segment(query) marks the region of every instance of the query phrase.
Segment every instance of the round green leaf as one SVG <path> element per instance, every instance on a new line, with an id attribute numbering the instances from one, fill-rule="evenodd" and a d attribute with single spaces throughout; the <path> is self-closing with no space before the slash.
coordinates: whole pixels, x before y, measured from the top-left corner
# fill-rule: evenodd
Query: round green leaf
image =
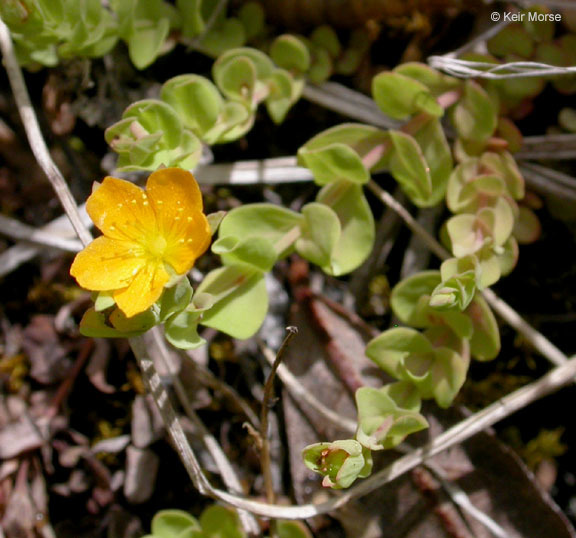
<path id="1" fill-rule="evenodd" d="M 448 181 L 453 168 L 453 162 L 450 147 L 448 143 L 443 129 L 439 120 L 435 118 L 431 118 L 414 134 L 414 138 L 421 149 L 424 159 L 429 169 L 431 184 L 431 193 L 426 202 L 425 207 L 434 206 L 444 199 L 446 192 Z"/>
<path id="2" fill-rule="evenodd" d="M 237 513 L 232 509 L 217 505 L 211 505 L 204 510 L 200 517 L 200 522 L 204 535 L 210 538 L 244 538 L 247 536 L 242 529 Z"/>
<path id="3" fill-rule="evenodd" d="M 424 327 L 429 326 L 429 322 L 427 318 L 423 318 L 419 310 L 420 298 L 430 296 L 435 288 L 441 282 L 440 271 L 424 271 L 411 276 L 403 280 L 395 286 L 392 291 L 390 300 L 392 309 L 397 317 L 405 323 L 417 327 Z"/>
<path id="4" fill-rule="evenodd" d="M 461 99 L 457 104 L 454 110 L 453 120 L 457 131 L 462 138 L 478 141 L 482 141 L 487 139 L 493 134 L 497 124 L 497 109 L 489 96 L 483 88 L 471 80 L 467 80 L 464 87 L 464 93 Z"/>
<path id="5" fill-rule="evenodd" d="M 496 320 L 490 308 L 486 302 L 481 296 L 477 295 L 472 302 L 466 311 L 472 322 L 473 326 L 473 333 L 470 342 L 470 351 L 472 356 L 477 359 L 482 361 L 494 359 L 500 351 L 500 336 Z"/>
<path id="6" fill-rule="evenodd" d="M 396 131 L 390 130 L 389 134 L 392 144 L 392 148 L 389 159 L 389 165 L 390 171 L 393 176 L 413 202 L 420 207 L 424 207 L 429 206 L 432 198 L 432 185 L 429 168 L 423 155 L 420 147 L 415 139 L 411 136 L 400 131 Z"/>
<path id="7" fill-rule="evenodd" d="M 300 74 L 306 72 L 310 66 L 310 53 L 307 46 L 302 40 L 295 36 L 290 34 L 285 34 L 277 37 L 273 42 L 270 49 L 270 56 L 275 63 L 280 67 L 292 72 Z"/>
<path id="8" fill-rule="evenodd" d="M 277 260 L 278 254 L 273 244 L 268 238 L 262 237 L 252 237 L 245 239 L 239 239 L 234 236 L 224 236 L 216 241 L 212 246 L 212 251 L 221 256 L 222 260 L 225 265 L 233 265 L 244 264 L 264 272 L 270 271 Z"/>
<path id="9" fill-rule="evenodd" d="M 297 240 L 295 245 L 298 253 L 303 257 L 321 267 L 331 274 L 334 270 L 331 264 L 332 256 L 340 238 L 341 232 L 340 222 L 336 213 L 329 207 L 323 204 L 313 202 L 303 207 L 302 212 L 304 218 L 301 224 L 301 237 Z"/>
<path id="10" fill-rule="evenodd" d="M 335 276 L 346 274 L 357 268 L 369 255 L 373 248 L 375 233 L 373 214 L 363 193 L 362 186 L 346 181 L 341 181 L 328 184 L 322 188 L 317 197 L 317 202 L 327 205 L 336 213 L 340 222 L 341 233 L 340 238 L 333 251 L 330 267 L 330 272 L 326 266 L 324 270 Z"/>
<path id="11" fill-rule="evenodd" d="M 165 82 L 161 91 L 161 99 L 172 107 L 179 116 L 183 124 L 197 134 L 201 135 L 213 127 L 218 119 L 223 107 L 223 100 L 215 85 L 209 80 L 198 75 L 188 74 L 175 77 Z"/>
<path id="12" fill-rule="evenodd" d="M 340 143 L 336 143 L 317 149 L 311 150 L 304 148 L 299 149 L 299 158 L 304 165 L 311 171 L 314 176 L 316 184 L 321 185 L 326 185 L 333 182 L 341 180 L 361 184 L 367 183 L 370 179 L 370 175 L 358 154 L 352 149 L 346 145 Z"/>
<path id="13" fill-rule="evenodd" d="M 231 99 L 248 103 L 252 103 L 253 95 L 256 84 L 257 73 L 254 63 L 247 57 L 240 56 L 226 62 L 215 63 L 213 71 L 216 83 L 225 96 Z"/>
<path id="14" fill-rule="evenodd" d="M 210 272 L 204 279 L 195 293 L 208 293 L 214 296 L 216 302 L 213 307 L 204 313 L 201 324 L 224 332 L 235 338 L 246 339 L 254 335 L 261 325 L 268 310 L 268 296 L 263 273 L 244 266 L 227 266 Z"/>
<path id="15" fill-rule="evenodd" d="M 336 58 L 340 55 L 342 48 L 335 30 L 330 25 L 322 25 L 315 28 L 310 36 L 311 42 L 323 49 L 327 51 L 332 58 Z"/>
<path id="16" fill-rule="evenodd" d="M 214 57 L 219 57 L 227 51 L 240 47 L 246 43 L 246 35 L 244 27 L 241 21 L 235 18 L 228 18 L 215 25 L 203 37 L 200 43 L 203 51 Z"/>
<path id="17" fill-rule="evenodd" d="M 191 530 L 200 532 L 201 528 L 197 520 L 189 514 L 180 510 L 163 510 L 156 513 L 152 520 L 151 529 L 153 535 L 159 538 L 175 538 L 185 531 Z"/>
<path id="18" fill-rule="evenodd" d="M 428 88 L 416 80 L 395 72 L 385 72 L 377 75 L 372 82 L 372 93 L 377 105 L 387 115 L 395 119 L 402 120 L 420 112 L 424 112 L 436 117 L 441 117 L 444 111 L 433 96 Z"/>

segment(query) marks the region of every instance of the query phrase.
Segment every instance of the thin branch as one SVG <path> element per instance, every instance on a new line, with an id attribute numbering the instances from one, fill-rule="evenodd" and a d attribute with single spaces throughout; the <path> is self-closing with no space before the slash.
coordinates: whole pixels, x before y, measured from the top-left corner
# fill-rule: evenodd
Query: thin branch
<path id="1" fill-rule="evenodd" d="M 299 406 L 304 403 L 317 412 L 326 420 L 341 429 L 345 429 L 352 433 L 357 429 L 357 422 L 335 412 L 326 406 L 304 387 L 289 369 L 284 364 L 280 364 L 277 370 L 278 376 L 294 400 Z M 272 365 L 275 359 L 275 353 L 260 341 L 260 348 L 267 361 Z"/>
<path id="2" fill-rule="evenodd" d="M 428 233 L 426 229 L 418 223 L 416 219 L 411 215 L 405 207 L 401 204 L 389 193 L 380 187 L 375 181 L 371 180 L 367 186 L 384 204 L 397 213 L 411 230 L 418 235 L 429 249 L 441 259 L 446 259 L 450 257 L 450 253 Z"/>
<path id="3" fill-rule="evenodd" d="M 194 486 L 201 494 L 211 496 L 213 489 L 204 475 L 200 465 L 186 438 L 184 431 L 157 372 L 149 353 L 149 349 L 143 337 L 136 337 L 129 340 L 136 359 L 141 370 L 146 388 L 153 398 L 157 406 L 171 438 L 180 457 L 191 479 Z"/>
<path id="4" fill-rule="evenodd" d="M 298 331 L 296 327 L 290 326 L 286 328 L 287 334 L 277 353 L 265 383 L 260 416 L 261 459 L 261 465 L 264 481 L 267 500 L 271 504 L 275 502 L 275 496 L 270 465 L 270 446 L 268 434 L 268 425 L 269 407 L 271 403 L 273 392 L 275 375 L 280 365 L 288 345 L 292 338 L 296 335 Z"/>
<path id="5" fill-rule="evenodd" d="M 399 122 L 384 115 L 372 99 L 358 92 L 337 83 L 331 82 L 327 82 L 318 87 L 307 83 L 303 91 L 303 97 L 309 101 L 322 106 L 337 113 L 350 117 L 358 121 L 368 123 L 384 129 L 397 128 L 401 125 Z"/>
<path id="6" fill-rule="evenodd" d="M 22 73 L 15 55 L 9 30 L 0 18 L 0 48 L 2 52 L 5 66 L 13 93 L 28 139 L 33 154 L 50 181 L 76 232 L 84 246 L 91 242 L 92 238 L 90 233 L 83 223 L 76 203 L 69 190 L 62 174 L 54 162 L 46 145 L 27 91 Z"/>
<path id="7" fill-rule="evenodd" d="M 286 519 L 303 519 L 334 511 L 351 501 L 366 495 L 388 483 L 421 464 L 428 459 L 451 447 L 461 443 L 535 401 L 570 383 L 576 374 L 576 355 L 561 366 L 555 368 L 538 380 L 517 390 L 464 420 L 446 431 L 427 444 L 400 458 L 387 467 L 358 485 L 351 488 L 340 496 L 322 503 L 287 507 L 268 504 L 245 498 L 240 498 L 219 490 L 213 490 L 214 496 L 222 501 L 267 517 Z"/>
<path id="8" fill-rule="evenodd" d="M 56 234 L 46 232 L 24 224 L 15 219 L 10 218 L 0 214 L 0 233 L 12 239 L 25 241 L 43 247 L 48 247 L 69 252 L 77 252 L 82 249 L 82 245 L 79 241 L 62 237 Z"/>
<path id="9" fill-rule="evenodd" d="M 576 158 L 576 134 L 546 134 L 548 135 L 531 136 L 523 138 L 523 144 L 519 152 L 514 155 L 517 160 L 534 159 L 568 160 Z"/>
<path id="10" fill-rule="evenodd" d="M 19 242 L 8 249 L 0 255 L 0 277 L 4 276 L 16 269 L 22 264 L 33 258 L 41 252 L 42 248 L 36 245 L 25 242 Z M 42 232 L 72 240 L 75 235 L 75 233 L 66 214 L 64 214 L 50 222 L 50 223 L 40 228 Z M 92 224 L 85 210 L 85 203 L 79 209 L 82 221 L 87 226 Z"/>
<path id="11" fill-rule="evenodd" d="M 550 168 L 532 163 L 523 162 L 519 168 L 528 185 L 536 191 L 545 194 L 556 196 L 567 201 L 576 202 L 576 178 Z"/>
<path id="12" fill-rule="evenodd" d="M 180 379 L 175 365 L 165 340 L 158 327 L 154 327 L 149 333 L 152 338 L 158 352 L 157 356 L 163 366 L 169 373 L 178 398 L 186 414 L 199 430 L 203 442 L 210 453 L 221 474 L 222 479 L 229 491 L 237 494 L 242 492 L 242 485 L 233 467 L 217 441 L 207 429 L 193 408 L 185 388 Z M 239 509 L 238 514 L 244 530 L 250 535 L 257 536 L 260 532 L 260 528 L 255 518 L 248 512 Z"/>
<path id="13" fill-rule="evenodd" d="M 247 419 L 254 428 L 259 428 L 260 423 L 258 417 L 249 404 L 246 399 L 239 395 L 235 389 L 217 377 L 207 368 L 197 363 L 189 353 L 181 352 L 182 356 L 192 368 L 196 377 L 201 383 L 214 390 L 219 392 L 226 397 L 233 401 L 244 414 Z"/>

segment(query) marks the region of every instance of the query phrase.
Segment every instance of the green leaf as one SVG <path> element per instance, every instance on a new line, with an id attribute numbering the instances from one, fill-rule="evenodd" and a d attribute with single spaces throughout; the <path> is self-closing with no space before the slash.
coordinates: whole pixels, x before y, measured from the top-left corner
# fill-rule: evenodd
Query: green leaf
<path id="1" fill-rule="evenodd" d="M 267 239 L 274 245 L 280 257 L 287 255 L 293 242 L 299 235 L 300 225 L 303 217 L 297 213 L 285 208 L 266 203 L 255 203 L 235 208 L 226 215 L 220 224 L 219 233 L 220 238 L 231 236 L 241 238 L 245 240 L 255 237 Z"/>
<path id="2" fill-rule="evenodd" d="M 282 69 L 278 69 L 273 72 L 271 76 L 267 81 L 269 88 L 269 94 L 265 101 L 267 110 L 273 121 L 277 124 L 282 122 L 295 100 L 294 97 L 296 90 L 296 84 L 289 72 Z"/>
<path id="3" fill-rule="evenodd" d="M 198 335 L 198 325 L 200 320 L 200 316 L 198 312 L 181 311 L 171 317 L 165 322 L 164 329 L 164 333 L 166 338 L 171 344 L 180 349 L 195 349 L 204 345 L 206 341 Z"/>
<path id="4" fill-rule="evenodd" d="M 228 18 L 213 26 L 202 38 L 200 43 L 202 51 L 214 57 L 220 57 L 226 52 L 243 46 L 246 41 L 246 35 L 244 27 L 241 21 L 235 18 Z"/>
<path id="5" fill-rule="evenodd" d="M 305 167 L 309 168 L 314 176 L 316 184 L 321 185 L 326 185 L 336 181 L 343 180 L 359 184 L 366 184 L 370 179 L 370 175 L 358 154 L 352 149 L 346 145 L 339 143 L 334 143 L 319 149 L 309 150 L 305 148 L 301 148 L 298 153 L 299 159 Z"/>
<path id="6" fill-rule="evenodd" d="M 303 522 L 298 521 L 276 520 L 276 530 L 279 538 L 313 538 L 313 536 Z"/>
<path id="7" fill-rule="evenodd" d="M 162 141 L 165 143 L 166 147 L 171 149 L 176 147 L 181 143 L 183 127 L 181 122 L 175 111 L 167 104 L 159 100 L 151 99 L 136 101 L 125 110 L 122 117 L 123 119 L 134 118 L 146 133 L 153 134 L 158 133 L 162 133 Z M 139 134 L 135 131 L 135 139 L 140 138 Z"/>
<path id="8" fill-rule="evenodd" d="M 434 350 L 434 360 L 425 382 L 419 387 L 424 398 L 430 394 L 441 408 L 449 408 L 465 381 L 470 361 L 468 356 L 463 356 L 448 348 L 440 348 Z"/>
<path id="9" fill-rule="evenodd" d="M 305 465 L 311 470 L 324 476 L 322 486 L 336 489 L 348 488 L 358 477 L 370 476 L 372 468 L 372 460 L 370 452 L 355 440 L 350 439 L 309 445 L 303 449 L 303 457 Z"/>
<path id="10" fill-rule="evenodd" d="M 260 4 L 256 2 L 247 2 L 242 5 L 238 13 L 238 17 L 244 27 L 246 39 L 250 40 L 262 33 L 264 31 L 265 23 L 265 15 L 264 10 Z"/>
<path id="11" fill-rule="evenodd" d="M 445 280 L 434 289 L 429 303 L 431 307 L 441 309 L 448 309 L 457 308 L 462 311 L 468 306 L 473 298 L 476 291 L 476 271 L 468 271 L 463 273 L 453 276 Z"/>
<path id="12" fill-rule="evenodd" d="M 501 176 L 497 175 L 483 174 L 478 173 L 480 169 L 478 159 L 469 159 L 457 167 L 451 175 L 449 179 L 447 193 L 447 204 L 451 211 L 460 213 L 461 212 L 474 213 L 489 202 L 494 204 L 497 199 L 505 194 L 505 183 Z"/>
<path id="13" fill-rule="evenodd" d="M 299 151 L 299 162 L 301 165 L 305 161 L 301 158 L 300 153 L 303 152 L 321 149 L 336 144 L 342 144 L 352 149 L 362 160 L 365 167 L 369 169 L 378 169 L 382 167 L 385 161 L 384 156 L 388 142 L 388 136 L 385 131 L 369 125 L 350 123 L 344 123 L 328 129 L 315 136 L 306 143 Z"/>
<path id="14" fill-rule="evenodd" d="M 470 351 L 472 356 L 477 359 L 482 361 L 494 359 L 500 351 L 500 336 L 496 320 L 490 308 L 484 299 L 477 294 L 476 296 L 466 311 L 472 322 L 473 326 L 473 333 L 470 342 Z"/>
<path id="15" fill-rule="evenodd" d="M 157 324 L 158 319 L 155 313 L 151 310 L 147 310 L 128 318 L 122 311 L 117 308 L 111 312 L 108 320 L 114 328 L 125 334 L 142 334 Z"/>
<path id="16" fill-rule="evenodd" d="M 138 335 L 142 332 L 137 332 L 129 334 L 124 333 L 116 329 L 107 323 L 107 317 L 104 313 L 95 311 L 95 308 L 89 308 L 84 314 L 79 325 L 79 329 L 81 334 L 88 337 L 99 338 L 124 338 Z"/>
<path id="17" fill-rule="evenodd" d="M 221 210 L 206 215 L 212 236 L 214 236 L 218 230 L 221 222 L 228 212 Z"/>
<path id="18" fill-rule="evenodd" d="M 312 43 L 321 48 L 326 50 L 332 58 L 336 58 L 341 54 L 342 48 L 336 32 L 330 25 L 322 25 L 315 28 L 310 36 L 310 39 Z"/>
<path id="19" fill-rule="evenodd" d="M 116 304 L 111 292 L 100 291 L 102 292 L 94 292 L 93 295 L 94 304 L 94 308 L 96 312 L 100 312 L 108 309 Z"/>
<path id="20" fill-rule="evenodd" d="M 196 293 L 208 293 L 214 296 L 216 302 L 213 307 L 204 313 L 201 324 L 224 332 L 235 338 L 246 339 L 254 335 L 261 325 L 268 310 L 268 297 L 263 274 L 243 266 L 229 266 L 210 271 L 197 289 Z"/>
<path id="21" fill-rule="evenodd" d="M 213 72 L 216 83 L 225 96 L 231 99 L 242 102 L 251 103 L 253 99 L 253 94 L 255 89 L 257 74 L 255 65 L 249 58 L 240 56 L 229 61 L 218 64 L 218 60 L 214 65 Z"/>
<path id="22" fill-rule="evenodd" d="M 436 117 L 441 117 L 444 111 L 433 96 L 428 88 L 416 80 L 395 72 L 385 72 L 377 75 L 372 82 L 372 93 L 378 107 L 387 115 L 394 119 L 403 120 L 418 113 L 423 112 Z"/>
<path id="23" fill-rule="evenodd" d="M 336 213 L 329 207 L 323 204 L 312 202 L 303 207 L 302 212 L 304 218 L 301 225 L 301 237 L 297 240 L 295 245 L 297 251 L 301 256 L 331 273 L 334 269 L 331 264 L 332 256 L 340 238 L 341 232 L 340 222 Z"/>
<path id="24" fill-rule="evenodd" d="M 367 356 L 386 372 L 397 379 L 408 381 L 412 381 L 412 379 L 406 378 L 405 373 L 404 360 L 412 354 L 423 355 L 431 353 L 433 349 L 431 344 L 421 332 L 411 328 L 399 327 L 385 331 L 373 339 L 367 344 L 365 352 Z"/>
<path id="25" fill-rule="evenodd" d="M 425 327 L 429 325 L 427 318 L 422 316 L 420 305 L 420 298 L 430 296 L 441 280 L 439 271 L 424 271 L 411 276 L 403 280 L 393 288 L 390 299 L 392 309 L 397 317 L 404 323 L 417 327 Z"/>
<path id="26" fill-rule="evenodd" d="M 417 62 L 405 62 L 394 68 L 395 73 L 411 78 L 419 82 L 429 89 L 435 97 L 452 90 L 456 90 L 460 87 L 461 83 L 458 79 L 445 75 L 433 69 L 425 64 Z"/>
<path id="27" fill-rule="evenodd" d="M 519 244 L 529 244 L 537 240 L 540 236 L 542 231 L 542 227 L 538 218 L 532 210 L 522 205 L 519 209 L 519 216 L 514 225 L 513 233 L 516 240 Z"/>
<path id="28" fill-rule="evenodd" d="M 172 78 L 165 82 L 161 91 L 161 99 L 170 105 L 179 116 L 184 126 L 201 136 L 215 125 L 220 115 L 224 105 L 223 100 L 216 86 L 209 80 L 198 75 L 187 74 Z"/>
<path id="29" fill-rule="evenodd" d="M 243 530 L 237 514 L 234 510 L 217 505 L 210 505 L 202 513 L 200 517 L 200 522 L 204 538 L 245 538 L 246 535 Z"/>
<path id="30" fill-rule="evenodd" d="M 431 193 L 426 202 L 426 207 L 436 205 L 445 198 L 448 181 L 453 168 L 453 162 L 450 147 L 446 139 L 445 133 L 438 119 L 432 118 L 414 133 L 414 138 L 421 149 L 425 161 L 428 165 L 431 183 Z"/>
<path id="31" fill-rule="evenodd" d="M 278 254 L 273 244 L 268 238 L 255 236 L 243 240 L 236 237 L 227 235 L 217 240 L 212 246 L 212 251 L 221 256 L 224 265 L 236 265 L 243 264 L 266 273 L 271 270 L 278 258 Z"/>
<path id="32" fill-rule="evenodd" d="M 289 34 L 285 34 L 277 37 L 272 43 L 270 50 L 270 57 L 278 66 L 296 74 L 300 74 L 306 72 L 310 66 L 310 53 L 304 41 L 296 36 Z"/>
<path id="33" fill-rule="evenodd" d="M 184 37 L 191 39 L 201 34 L 204 29 L 205 25 L 202 15 L 201 7 L 202 7 L 203 0 L 176 0 L 176 5 L 181 18 L 181 30 Z"/>
<path id="34" fill-rule="evenodd" d="M 375 229 L 373 215 L 360 185 L 344 181 L 341 181 L 325 185 L 317 195 L 317 202 L 327 205 L 336 213 L 340 222 L 341 233 L 340 238 L 333 251 L 331 262 L 331 271 L 324 270 L 335 276 L 346 274 L 357 268 L 370 254 L 374 245 Z"/>
<path id="35" fill-rule="evenodd" d="M 163 321 L 175 313 L 184 310 L 190 303 L 193 293 L 193 289 L 188 279 L 185 275 L 178 283 L 165 289 L 159 301 L 160 310 L 159 317 L 160 321 Z"/>
<path id="36" fill-rule="evenodd" d="M 430 202 L 432 198 L 432 185 L 429 168 L 417 142 L 413 137 L 400 131 L 396 131 L 390 130 L 389 134 L 392 145 L 392 149 L 390 153 L 389 164 L 390 172 L 405 192 L 416 205 L 420 207 L 426 207 L 432 205 Z"/>
<path id="37" fill-rule="evenodd" d="M 532 54 L 534 49 L 534 41 L 523 25 L 518 22 L 513 22 L 487 41 L 487 47 L 489 52 L 495 56 L 504 57 L 513 54 L 528 60 Z"/>
<path id="38" fill-rule="evenodd" d="M 224 106 L 216 124 L 212 129 L 203 135 L 203 139 L 207 144 L 226 143 L 237 139 L 249 131 L 254 122 L 254 115 L 251 104 L 229 101 L 224 103 Z"/>
<path id="39" fill-rule="evenodd" d="M 453 120 L 458 134 L 464 138 L 477 141 L 483 141 L 489 138 L 494 132 L 496 128 L 498 120 L 497 115 L 497 109 L 489 96 L 483 88 L 471 80 L 467 80 L 464 87 L 464 92 L 462 97 L 455 107 L 454 111 Z"/>
<path id="40" fill-rule="evenodd" d="M 479 165 L 485 169 L 499 175 L 503 180 L 509 193 L 514 199 L 519 200 L 523 198 L 525 193 L 524 180 L 513 156 L 509 152 L 505 151 L 500 153 L 488 152 L 483 153 L 479 161 Z"/>
<path id="41" fill-rule="evenodd" d="M 379 389 L 368 387 L 362 387 L 356 391 L 356 402 L 358 410 L 358 423 L 357 440 L 364 446 L 372 450 L 379 450 L 392 448 L 400 443 L 410 434 L 426 428 L 428 424 L 425 418 L 420 413 L 400 408 L 387 393 L 386 387 Z"/>
<path id="42" fill-rule="evenodd" d="M 318 85 L 330 78 L 334 70 L 334 65 L 333 60 L 327 50 L 312 43 L 311 46 L 311 65 L 306 75 L 310 83 Z"/>
<path id="43" fill-rule="evenodd" d="M 253 62 L 256 70 L 257 79 L 261 80 L 265 79 L 271 75 L 275 68 L 274 64 L 268 56 L 262 52 L 256 49 L 248 47 L 239 47 L 227 51 L 218 58 L 213 67 L 213 77 L 216 81 L 217 76 L 216 75 L 217 70 L 228 63 L 233 61 L 237 58 L 247 58 Z"/>
<path id="44" fill-rule="evenodd" d="M 186 531 L 200 531 L 202 530 L 198 521 L 191 515 L 183 511 L 174 509 L 172 510 L 162 510 L 156 513 L 152 520 L 151 529 L 153 536 L 160 538 L 177 538 Z"/>
<path id="45" fill-rule="evenodd" d="M 497 256 L 498 263 L 499 263 L 502 276 L 506 276 L 513 270 L 516 265 L 518 260 L 519 252 L 518 243 L 512 235 L 503 246 L 503 252 Z"/>
<path id="46" fill-rule="evenodd" d="M 522 23 L 528 34 L 537 42 L 548 42 L 553 39 L 555 31 L 555 23 L 547 18 L 551 16 L 551 12 L 546 6 L 533 6 L 521 12 L 524 14 Z M 538 18 L 536 17 L 539 15 L 545 15 L 544 19 Z M 531 17 L 530 14 L 534 14 Z"/>
<path id="47" fill-rule="evenodd" d="M 166 18 L 154 21 L 152 20 L 139 20 L 135 25 L 133 33 L 129 36 L 128 43 L 129 55 L 131 60 L 136 68 L 141 70 L 152 64 L 159 55 L 170 30 L 170 21 Z"/>

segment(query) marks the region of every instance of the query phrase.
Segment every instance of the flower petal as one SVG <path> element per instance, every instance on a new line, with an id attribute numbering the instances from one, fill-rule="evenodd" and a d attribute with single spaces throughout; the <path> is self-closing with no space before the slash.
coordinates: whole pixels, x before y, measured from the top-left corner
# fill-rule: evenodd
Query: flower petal
<path id="1" fill-rule="evenodd" d="M 156 217 L 152 206 L 145 192 L 135 185 L 127 181 L 112 177 L 106 177 L 101 184 L 88 199 L 86 207 L 88 213 L 95 224 L 105 235 L 113 239 L 137 241 L 141 242 L 143 236 L 154 234 L 156 230 Z"/>
<path id="2" fill-rule="evenodd" d="M 167 238 L 168 242 L 168 247 L 165 252 L 164 257 L 164 261 L 172 266 L 177 274 L 183 274 L 190 270 L 194 264 L 195 260 L 205 252 L 210 244 L 211 240 L 211 234 L 210 227 L 206 218 L 203 213 L 199 213 L 185 218 L 186 222 L 182 224 L 180 228 L 173 227 L 172 232 Z"/>
<path id="3" fill-rule="evenodd" d="M 76 256 L 70 270 L 70 274 L 75 277 L 80 286 L 89 290 L 100 291 L 113 290 L 126 287 L 129 283 L 145 264 L 146 260 L 142 255 L 142 250 L 139 245 L 129 241 L 120 241 L 103 236 L 96 239 L 80 252 Z"/>
<path id="4" fill-rule="evenodd" d="M 203 202 L 201 193 L 198 185 L 192 173 L 179 168 L 165 168 L 153 172 L 148 178 L 146 186 L 146 190 L 158 213 L 165 213 L 166 215 L 177 216 L 182 212 L 189 213 L 203 211 Z"/>
<path id="5" fill-rule="evenodd" d="M 203 207 L 202 196 L 196 180 L 190 172 L 177 168 L 167 168 L 153 172 L 147 182 L 146 189 L 157 216 L 157 221 L 160 233 L 167 240 L 167 248 L 163 259 L 171 265 L 178 274 L 183 274 L 191 268 L 195 261 L 209 246 L 211 239 L 211 231 L 207 220 L 202 211 Z"/>
<path id="6" fill-rule="evenodd" d="M 162 293 L 165 284 L 169 281 L 170 277 L 162 262 L 154 263 L 149 262 L 141 268 L 127 288 L 116 290 L 113 294 L 114 298 L 118 307 L 127 317 L 131 317 L 146 310 L 156 302 Z"/>

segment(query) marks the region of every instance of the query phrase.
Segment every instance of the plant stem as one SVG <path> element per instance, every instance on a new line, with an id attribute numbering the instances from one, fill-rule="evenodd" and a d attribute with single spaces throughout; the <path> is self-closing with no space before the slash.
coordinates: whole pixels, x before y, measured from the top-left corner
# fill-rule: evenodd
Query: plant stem
<path id="1" fill-rule="evenodd" d="M 76 203 L 73 198 L 62 174 L 52 159 L 40 129 L 39 124 L 27 91 L 22 73 L 14 52 L 13 44 L 7 26 L 0 18 L 0 48 L 2 52 L 5 66 L 13 93 L 26 133 L 33 154 L 52 185 L 81 242 L 86 245 L 92 241 L 92 237 L 88 229 L 84 226 Z"/>
<path id="2" fill-rule="evenodd" d="M 288 345 L 291 340 L 298 332 L 297 328 L 293 326 L 286 327 L 287 334 L 279 349 L 269 374 L 265 383 L 260 418 L 261 457 L 261 466 L 264 479 L 265 489 L 267 501 L 271 504 L 275 503 L 275 494 L 272 480 L 269 439 L 268 434 L 268 422 L 269 408 L 273 393 L 275 375 L 277 370 L 280 365 Z"/>

